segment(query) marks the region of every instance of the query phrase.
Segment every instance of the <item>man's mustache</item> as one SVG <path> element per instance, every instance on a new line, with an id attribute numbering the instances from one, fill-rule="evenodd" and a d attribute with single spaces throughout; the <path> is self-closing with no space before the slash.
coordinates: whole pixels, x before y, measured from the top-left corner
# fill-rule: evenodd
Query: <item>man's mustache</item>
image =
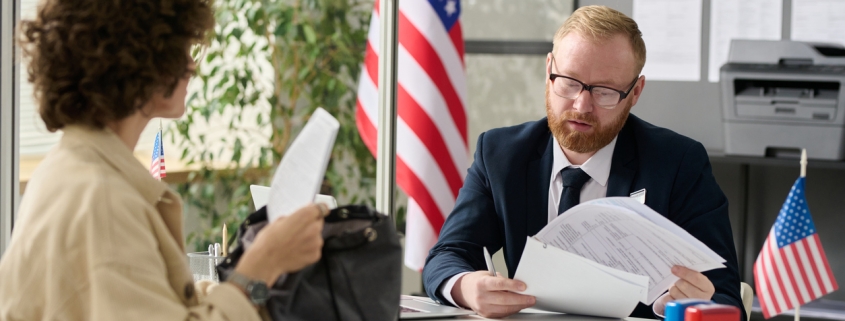
<path id="1" fill-rule="evenodd" d="M 596 126 L 598 122 L 596 118 L 593 114 L 588 114 L 580 113 L 572 110 L 568 110 L 563 113 L 561 119 L 564 121 L 568 121 L 572 120 L 587 124 L 592 126 Z"/>

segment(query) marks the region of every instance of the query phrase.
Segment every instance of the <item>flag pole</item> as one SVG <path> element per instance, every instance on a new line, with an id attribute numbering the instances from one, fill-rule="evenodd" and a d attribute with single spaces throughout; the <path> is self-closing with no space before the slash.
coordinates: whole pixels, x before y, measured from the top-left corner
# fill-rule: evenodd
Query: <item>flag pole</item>
<path id="1" fill-rule="evenodd" d="M 807 159 L 806 149 L 802 149 L 801 157 L 800 162 L 801 169 L 800 170 L 800 177 L 806 177 L 806 173 Z M 795 307 L 794 314 L 794 321 L 800 321 L 800 304 Z"/>
<path id="2" fill-rule="evenodd" d="M 388 215 L 393 225 L 395 225 L 394 200 L 395 169 L 397 112 L 396 108 L 397 74 L 397 42 L 398 36 L 397 32 L 398 0 L 381 0 L 379 4 L 380 30 L 380 46 L 378 63 L 379 67 L 378 84 L 378 124 L 376 184 L 376 210 Z"/>
<path id="3" fill-rule="evenodd" d="M 800 160 L 801 168 L 800 176 L 803 177 L 807 176 L 806 175 L 806 171 L 807 159 L 806 149 L 802 149 L 801 158 Z"/>

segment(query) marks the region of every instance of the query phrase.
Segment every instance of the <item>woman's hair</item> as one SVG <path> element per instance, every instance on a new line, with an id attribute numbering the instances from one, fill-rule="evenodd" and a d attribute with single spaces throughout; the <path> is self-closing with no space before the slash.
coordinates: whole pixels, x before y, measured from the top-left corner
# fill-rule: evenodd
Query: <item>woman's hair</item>
<path id="1" fill-rule="evenodd" d="M 188 50 L 194 44 L 201 43 L 214 22 L 210 0 L 42 0 L 35 19 L 21 21 L 19 38 L 24 56 L 29 59 L 28 78 L 34 85 L 35 97 L 39 105 L 39 112 L 48 130 L 55 131 L 71 124 L 78 124 L 101 128 L 108 122 L 122 119 L 136 113 L 157 91 L 171 96 L 179 80 L 193 73 L 189 66 Z"/>

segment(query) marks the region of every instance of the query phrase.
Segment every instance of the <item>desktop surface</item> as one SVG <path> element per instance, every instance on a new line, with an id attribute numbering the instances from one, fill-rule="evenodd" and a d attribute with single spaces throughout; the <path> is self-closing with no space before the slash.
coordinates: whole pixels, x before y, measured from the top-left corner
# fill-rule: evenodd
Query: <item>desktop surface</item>
<path id="1" fill-rule="evenodd" d="M 637 321 L 653 321 L 653 319 L 649 319 L 629 317 L 621 319 L 617 319 L 601 317 L 597 317 L 569 314 L 547 312 L 530 308 L 528 309 L 522 310 L 522 312 L 504 318 L 496 319 L 491 319 L 476 315 L 470 315 L 456 316 L 441 318 L 425 318 L 429 321 L 473 320 L 523 320 L 546 321 L 605 321 L 614 320 Z M 428 297 L 413 297 L 413 298 L 434 303 Z M 408 299 L 410 296 L 402 296 Z"/>
<path id="2" fill-rule="evenodd" d="M 545 321 L 589 321 L 614 320 L 637 321 L 653 321 L 653 319 L 648 319 L 628 317 L 621 319 L 617 319 L 566 314 L 533 313 L 519 313 L 500 319 L 489 319 L 477 315 L 461 316 L 446 318 L 439 318 L 427 319 L 430 321 L 440 321 L 463 320 L 522 320 Z"/>

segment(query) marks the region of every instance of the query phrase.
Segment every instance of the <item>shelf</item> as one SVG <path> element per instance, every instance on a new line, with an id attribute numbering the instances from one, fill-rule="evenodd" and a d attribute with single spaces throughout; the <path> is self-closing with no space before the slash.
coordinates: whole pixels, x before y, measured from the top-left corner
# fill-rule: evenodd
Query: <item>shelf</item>
<path id="1" fill-rule="evenodd" d="M 708 150 L 708 154 L 712 163 L 742 164 L 780 166 L 800 168 L 799 158 L 775 158 L 752 156 L 747 156 L 727 155 L 722 151 Z M 809 168 L 834 169 L 845 170 L 845 161 L 836 161 L 809 159 L 807 166 Z"/>

